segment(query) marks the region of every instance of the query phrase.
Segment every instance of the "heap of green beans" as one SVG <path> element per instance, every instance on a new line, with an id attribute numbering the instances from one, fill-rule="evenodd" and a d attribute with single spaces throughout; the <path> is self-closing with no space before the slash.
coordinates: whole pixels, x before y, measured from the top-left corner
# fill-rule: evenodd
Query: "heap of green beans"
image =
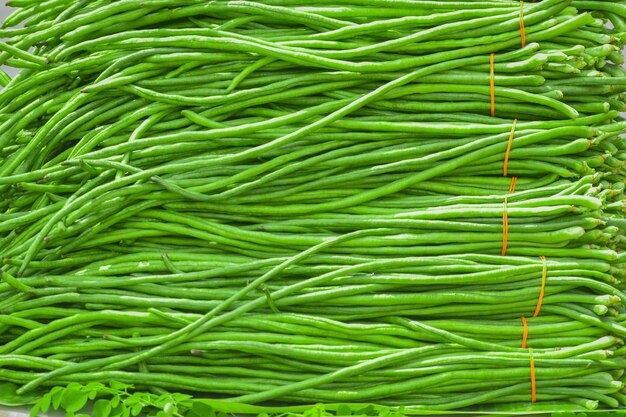
<path id="1" fill-rule="evenodd" d="M 11 398 L 40 398 L 53 387 L 97 382 L 131 384 L 137 392 L 179 392 L 245 406 L 369 403 L 403 408 L 406 414 L 434 411 L 574 411 L 626 408 L 625 181 L 626 143 L 623 138 L 626 84 L 622 44 L 626 39 L 626 1 L 400 0 L 232 0 L 10 0 L 16 11 L 2 23 L 0 63 L 22 69 L 13 79 L 0 71 L 0 385 L 16 387 Z M 524 317 L 527 322 L 527 346 L 522 347 Z"/>

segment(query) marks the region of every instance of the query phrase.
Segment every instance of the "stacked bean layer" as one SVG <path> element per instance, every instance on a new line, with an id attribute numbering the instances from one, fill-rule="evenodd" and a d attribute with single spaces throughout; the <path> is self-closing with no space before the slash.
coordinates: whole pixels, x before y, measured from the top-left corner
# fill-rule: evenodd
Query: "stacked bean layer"
<path id="1" fill-rule="evenodd" d="M 51 386 L 116 380 L 143 390 L 161 389 L 249 404 L 373 403 L 405 406 L 407 411 L 473 409 L 506 410 L 577 410 L 624 407 L 626 316 L 624 230 L 624 120 L 626 79 L 620 47 L 626 38 L 626 2 L 546 0 L 537 3 L 510 1 L 315 0 L 304 5 L 299 1 L 102 0 L 12 0 L 19 10 L 5 21 L 0 61 L 23 70 L 13 79 L 0 73 L 0 250 L 3 282 L 0 286 L 0 380 L 20 385 L 20 393 L 43 392 Z M 524 348 L 522 317 L 528 330 Z"/>

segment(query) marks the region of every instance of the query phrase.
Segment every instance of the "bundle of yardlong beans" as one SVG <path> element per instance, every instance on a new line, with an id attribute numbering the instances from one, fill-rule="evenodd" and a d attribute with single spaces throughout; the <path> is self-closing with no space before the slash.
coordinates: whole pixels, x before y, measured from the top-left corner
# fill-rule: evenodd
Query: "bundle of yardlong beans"
<path id="1" fill-rule="evenodd" d="M 614 409 L 626 406 L 626 369 L 625 220 L 624 120 L 626 81 L 621 47 L 626 38 L 626 1 L 519 1 L 323 0 L 206 1 L 198 0 L 11 0 L 17 11 L 3 22 L 0 63 L 22 69 L 13 79 L 2 73 L 0 99 L 0 380 L 14 398 L 38 398 L 54 387 L 77 387 L 96 382 L 148 393 L 180 392 L 233 404 L 270 406 L 324 403 L 373 403 L 415 413 L 440 410 L 542 411 Z"/>

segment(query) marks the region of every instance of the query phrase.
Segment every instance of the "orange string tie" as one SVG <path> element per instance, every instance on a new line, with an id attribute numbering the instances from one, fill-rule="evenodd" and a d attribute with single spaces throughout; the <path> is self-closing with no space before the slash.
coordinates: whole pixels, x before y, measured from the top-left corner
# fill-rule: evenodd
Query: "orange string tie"
<path id="1" fill-rule="evenodd" d="M 513 122 L 511 130 L 509 137 L 508 144 L 505 154 L 503 173 L 505 177 L 508 176 L 508 165 L 510 154 L 512 147 L 514 136 L 515 136 L 516 126 L 518 122 L 518 121 L 517 117 Z"/>
<path id="2" fill-rule="evenodd" d="M 513 194 L 515 191 L 517 180 L 517 176 L 513 176 L 511 179 L 510 187 L 509 190 L 509 194 Z"/>
<path id="3" fill-rule="evenodd" d="M 534 403 L 537 401 L 536 384 L 535 370 L 535 366 L 533 354 L 533 349 L 529 347 L 530 365 L 531 389 L 531 402 Z"/>
<path id="4" fill-rule="evenodd" d="M 526 348 L 527 347 L 528 331 L 528 326 L 527 322 L 526 317 L 522 316 L 521 319 L 523 325 L 523 329 L 522 348 Z"/>
<path id="5" fill-rule="evenodd" d="M 490 86 L 491 108 L 491 116 L 494 117 L 495 115 L 495 57 L 494 53 L 490 53 Z"/>
<path id="6" fill-rule="evenodd" d="M 520 3 L 520 28 L 521 44 L 522 48 L 524 48 L 526 44 L 525 24 L 524 19 L 524 12 L 523 10 L 524 4 L 523 0 Z"/>
<path id="7" fill-rule="evenodd" d="M 504 198 L 503 219 L 503 243 L 502 247 L 501 256 L 505 256 L 507 251 L 508 243 L 509 226 L 508 217 L 508 195 Z M 512 177 L 510 186 L 509 190 L 509 194 L 513 194 L 515 190 L 517 179 L 517 177 Z"/>
<path id="8" fill-rule="evenodd" d="M 505 256 L 506 254 L 508 243 L 508 231 L 509 227 L 508 222 L 508 197 L 505 197 L 504 201 L 503 220 L 503 242 L 502 247 L 501 256 Z"/>
<path id="9" fill-rule="evenodd" d="M 536 308 L 533 317 L 537 317 L 539 314 L 544 296 L 547 279 L 547 264 L 546 257 L 544 256 L 540 256 L 540 258 L 543 262 L 542 275 L 542 279 L 541 288 Z"/>

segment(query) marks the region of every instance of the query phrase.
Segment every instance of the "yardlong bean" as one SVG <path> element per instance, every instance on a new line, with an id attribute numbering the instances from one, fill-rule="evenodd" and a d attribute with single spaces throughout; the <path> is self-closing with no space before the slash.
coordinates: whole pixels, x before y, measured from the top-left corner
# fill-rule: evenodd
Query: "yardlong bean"
<path id="1" fill-rule="evenodd" d="M 137 0 L 11 0 L 17 11 L 3 22 L 0 63 L 21 69 L 13 78 L 0 71 L 0 399 L 73 407 L 68 397 L 101 382 L 99 397 L 117 414 L 209 416 L 209 411 L 246 415 L 372 415 L 447 411 L 546 412 L 625 408 L 626 330 L 625 255 L 626 125 L 619 112 L 626 110 L 622 45 L 626 38 L 626 7 L 620 2 L 565 0 L 522 2 L 507 0 L 315 0 L 306 4 L 292 0 L 159 0 L 148 2 Z M 194 397 L 159 405 L 154 401 L 179 391 Z M 311 413 L 305 409 L 319 402 L 329 403 Z"/>

